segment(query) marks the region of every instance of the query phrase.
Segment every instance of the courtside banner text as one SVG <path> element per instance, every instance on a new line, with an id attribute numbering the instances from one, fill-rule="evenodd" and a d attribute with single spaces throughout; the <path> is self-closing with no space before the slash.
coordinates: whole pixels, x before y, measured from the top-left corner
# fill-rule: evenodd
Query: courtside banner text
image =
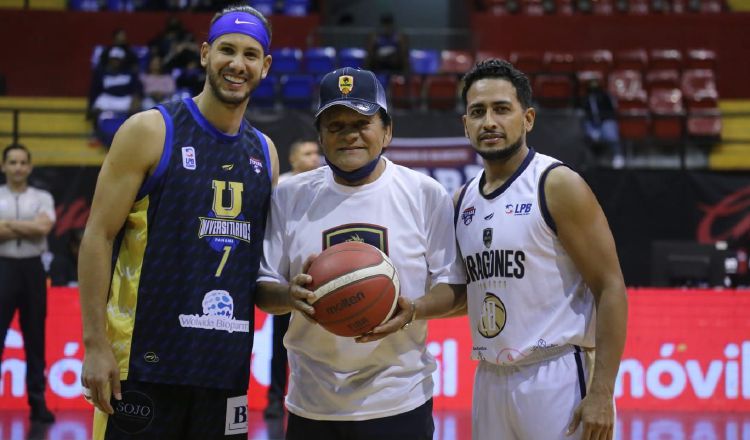
<path id="1" fill-rule="evenodd" d="M 629 293 L 630 306 L 627 344 L 616 387 L 617 405 L 622 409 L 712 411 L 750 411 L 750 291 L 717 290 L 631 289 Z M 47 327 L 47 356 L 48 402 L 53 409 L 84 408 L 88 405 L 81 396 L 80 376 L 83 354 L 81 338 L 78 292 L 76 288 L 52 288 L 49 292 Z M 470 409 L 473 378 L 476 362 L 469 359 L 471 345 L 466 317 L 431 321 L 427 347 L 439 364 L 433 376 L 435 386 L 435 407 L 441 409 Z M 15 319 L 5 341 L 0 387 L 0 409 L 26 408 L 25 372 L 26 368 L 22 338 Z M 266 388 L 270 382 L 271 320 L 263 313 L 256 311 L 255 341 L 248 403 L 252 409 L 263 409 L 266 403 Z"/>

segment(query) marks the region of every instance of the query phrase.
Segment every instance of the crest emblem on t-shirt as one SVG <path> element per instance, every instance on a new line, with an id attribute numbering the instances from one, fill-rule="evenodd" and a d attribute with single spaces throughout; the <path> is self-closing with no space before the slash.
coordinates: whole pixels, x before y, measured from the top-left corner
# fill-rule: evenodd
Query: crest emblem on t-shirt
<path id="1" fill-rule="evenodd" d="M 262 171 L 263 167 L 263 163 L 261 160 L 254 157 L 249 157 L 249 162 L 255 173 L 258 174 Z"/>
<path id="2" fill-rule="evenodd" d="M 354 241 L 366 243 L 376 247 L 388 256 L 388 233 L 387 228 L 378 225 L 362 223 L 354 223 L 337 226 L 323 231 L 323 236 L 322 251 L 334 245 L 341 243 Z"/>
<path id="3" fill-rule="evenodd" d="M 483 242 L 485 247 L 489 249 L 491 247 L 493 235 L 493 228 L 485 228 L 483 231 Z"/>

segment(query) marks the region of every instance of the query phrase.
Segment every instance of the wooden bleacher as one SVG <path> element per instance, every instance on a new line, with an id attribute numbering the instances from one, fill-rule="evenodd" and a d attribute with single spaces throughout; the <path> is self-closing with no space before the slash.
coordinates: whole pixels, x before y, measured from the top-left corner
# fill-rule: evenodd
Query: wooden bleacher
<path id="1" fill-rule="evenodd" d="M 0 97 L 0 144 L 4 146 L 12 142 L 13 122 L 13 114 L 11 109 L 20 109 L 18 121 L 19 142 L 30 148 L 35 166 L 101 166 L 105 154 L 104 148 L 99 145 L 90 146 L 92 128 L 91 123 L 85 120 L 86 98 L 46 98 L 24 97 Z M 35 110 L 51 110 L 56 112 L 35 112 Z"/>
<path id="2" fill-rule="evenodd" d="M 25 8 L 26 1 L 28 1 L 28 5 L 29 9 L 50 10 L 67 10 L 67 1 L 65 0 L 0 0 L 0 9 L 21 9 Z"/>
<path id="3" fill-rule="evenodd" d="M 712 149 L 709 158 L 709 168 L 715 170 L 750 170 L 750 100 L 721 100 L 719 106 L 723 115 L 722 124 L 721 142 Z"/>

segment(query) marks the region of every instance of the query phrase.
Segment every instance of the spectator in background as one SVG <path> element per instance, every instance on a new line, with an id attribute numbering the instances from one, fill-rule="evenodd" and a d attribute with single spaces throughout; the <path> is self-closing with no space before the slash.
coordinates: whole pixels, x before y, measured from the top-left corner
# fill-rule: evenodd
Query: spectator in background
<path id="1" fill-rule="evenodd" d="M 138 73 L 125 65 L 126 52 L 119 47 L 112 47 L 108 53 L 107 65 L 102 69 L 95 70 L 89 95 L 88 119 L 93 120 L 96 127 L 95 132 L 98 139 L 108 147 L 114 134 L 121 123 L 130 115 L 141 110 L 142 86 Z"/>
<path id="2" fill-rule="evenodd" d="M 585 113 L 584 128 L 587 138 L 595 147 L 606 146 L 612 156 L 612 167 L 616 169 L 624 168 L 625 162 L 620 141 L 618 125 L 616 118 L 616 105 L 612 96 L 602 88 L 600 82 L 596 79 L 591 79 L 587 84 L 587 90 L 582 102 Z"/>
<path id="3" fill-rule="evenodd" d="M 377 73 L 387 73 L 404 74 L 408 72 L 409 68 L 409 61 L 408 56 L 409 52 L 408 41 L 405 35 L 396 29 L 393 14 L 383 14 L 380 18 L 380 24 L 378 29 L 374 33 L 370 35 L 368 43 L 368 55 L 367 64 L 369 69 Z"/>
<path id="4" fill-rule="evenodd" d="M 112 33 L 112 43 L 104 48 L 101 53 L 96 67 L 102 69 L 107 66 L 109 59 L 109 54 L 111 49 L 116 47 L 120 48 L 124 51 L 125 56 L 122 62 L 124 68 L 136 71 L 139 69 L 137 56 L 131 47 L 128 41 L 127 35 L 124 29 L 118 28 Z"/>
<path id="5" fill-rule="evenodd" d="M 267 395 L 268 403 L 263 416 L 268 419 L 277 419 L 283 417 L 284 413 L 283 400 L 287 382 L 287 353 L 283 343 L 284 336 L 288 328 L 290 316 L 290 313 L 273 316 L 272 356 L 271 365 L 271 380 Z M 291 145 L 288 159 L 292 170 L 279 176 L 279 182 L 297 174 L 315 169 L 321 165 L 320 150 L 318 142 L 309 140 L 298 140 Z"/>
<path id="6" fill-rule="evenodd" d="M 161 57 L 155 56 L 150 59 L 148 72 L 142 73 L 140 79 L 143 86 L 143 99 L 142 108 L 146 110 L 167 99 L 175 93 L 176 87 L 175 79 L 170 75 L 163 72 Z"/>
<path id="7" fill-rule="evenodd" d="M 177 92 L 185 96 L 194 96 L 201 91 L 205 82 L 205 70 L 201 67 L 199 63 L 195 61 L 191 61 L 186 68 L 182 69 L 176 80 Z"/>
<path id="8" fill-rule="evenodd" d="M 54 286 L 60 286 L 75 287 L 78 285 L 77 266 L 78 256 L 80 244 L 83 236 L 84 228 L 77 228 L 69 231 L 68 235 L 67 248 L 61 252 L 55 254 L 50 267 L 50 272 L 51 284 Z"/>
<path id="9" fill-rule="evenodd" d="M 29 186 L 28 178 L 32 171 L 31 154 L 27 148 L 19 144 L 11 144 L 4 149 L 2 157 L 2 170 L 7 184 L 0 186 L 0 360 L 3 352 L 6 334 L 14 314 L 18 309 L 20 326 L 23 336 L 27 367 L 26 381 L 29 405 L 31 409 L 31 422 L 52 423 L 56 419 L 47 407 L 45 399 L 45 326 L 47 299 L 46 277 L 40 256 L 47 250 L 47 236 L 55 221 L 54 200 L 48 192 Z"/>

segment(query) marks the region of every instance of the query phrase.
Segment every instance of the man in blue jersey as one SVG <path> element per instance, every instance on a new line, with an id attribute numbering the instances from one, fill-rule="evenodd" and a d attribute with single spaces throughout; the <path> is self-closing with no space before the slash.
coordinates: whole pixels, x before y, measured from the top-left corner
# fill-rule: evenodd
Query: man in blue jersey
<path id="1" fill-rule="evenodd" d="M 238 6 L 225 9 L 213 17 L 207 41 L 201 46 L 201 63 L 208 73 L 203 90 L 198 96 L 165 104 L 131 117 L 119 130 L 102 167 L 80 252 L 79 271 L 85 352 L 82 376 L 85 397 L 95 404 L 94 439 L 146 438 L 184 439 L 247 438 L 247 391 L 252 344 L 254 291 L 271 191 L 278 174 L 278 161 L 274 144 L 243 117 L 252 91 L 269 72 L 271 30 L 265 18 L 252 7 Z"/>

